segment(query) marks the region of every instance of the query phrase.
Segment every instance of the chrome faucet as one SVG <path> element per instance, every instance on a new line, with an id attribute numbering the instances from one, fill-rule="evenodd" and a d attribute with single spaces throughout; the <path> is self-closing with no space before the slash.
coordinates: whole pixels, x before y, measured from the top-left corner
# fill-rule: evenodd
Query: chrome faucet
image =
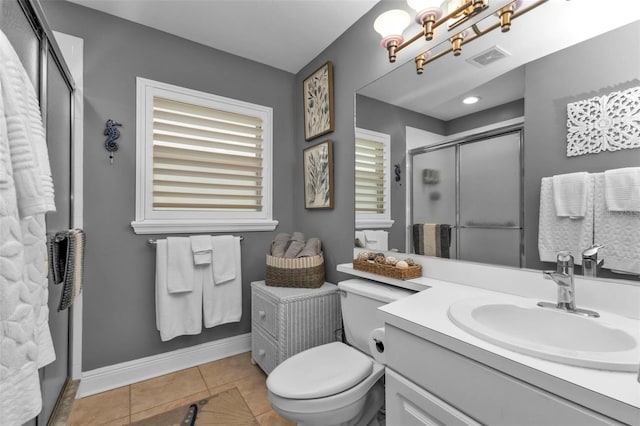
<path id="1" fill-rule="evenodd" d="M 537 305 L 541 307 L 558 309 L 570 313 L 578 314 L 593 317 L 599 317 L 599 314 L 593 311 L 576 308 L 575 303 L 574 272 L 574 259 L 569 251 L 562 251 L 557 254 L 557 266 L 556 271 L 543 271 L 544 278 L 553 280 L 558 286 L 558 291 L 557 304 L 546 302 L 539 302 Z"/>
<path id="2" fill-rule="evenodd" d="M 603 265 L 605 259 L 598 260 L 598 250 L 605 247 L 602 245 L 594 244 L 589 248 L 585 249 L 582 253 L 582 267 L 583 275 L 591 277 L 597 277 L 599 268 Z"/>

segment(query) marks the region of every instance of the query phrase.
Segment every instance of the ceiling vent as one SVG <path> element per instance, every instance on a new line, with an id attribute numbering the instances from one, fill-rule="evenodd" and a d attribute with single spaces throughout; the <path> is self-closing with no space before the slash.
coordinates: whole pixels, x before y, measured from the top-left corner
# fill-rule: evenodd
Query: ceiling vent
<path id="1" fill-rule="evenodd" d="M 492 63 L 507 57 L 511 55 L 508 52 L 501 48 L 497 46 L 492 46 L 492 47 L 482 52 L 471 58 L 466 61 L 480 68 L 485 67 Z"/>

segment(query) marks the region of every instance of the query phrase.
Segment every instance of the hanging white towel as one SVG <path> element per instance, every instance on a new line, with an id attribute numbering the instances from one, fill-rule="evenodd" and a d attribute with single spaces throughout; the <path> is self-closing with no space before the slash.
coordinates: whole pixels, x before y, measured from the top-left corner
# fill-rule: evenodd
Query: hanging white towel
<path id="1" fill-rule="evenodd" d="M 236 322 L 240 321 L 242 314 L 242 289 L 241 256 L 240 237 L 233 237 L 233 242 L 232 247 L 229 251 L 234 254 L 233 260 L 236 273 L 234 278 L 222 284 L 216 282 L 216 285 L 205 285 L 202 290 L 203 294 L 202 308 L 204 312 L 204 323 L 207 328 L 230 322 Z M 213 265 L 217 264 L 216 253 L 216 247 L 214 244 L 214 260 Z"/>
<path id="2" fill-rule="evenodd" d="M 199 265 L 210 264 L 212 260 L 212 237 L 209 235 L 200 235 L 198 236 L 193 236 L 189 237 L 191 242 L 191 247 L 193 254 L 193 261 L 195 265 Z"/>
<path id="3" fill-rule="evenodd" d="M 595 177 L 595 225 L 594 242 L 605 246 L 600 257 L 604 260 L 603 268 L 608 269 L 621 273 L 640 274 L 640 212 L 612 211 L 608 208 L 605 200 L 606 184 L 606 173 L 597 173 Z"/>
<path id="4" fill-rule="evenodd" d="M 170 237 L 166 239 L 167 241 L 167 288 L 169 293 L 173 293 L 190 292 L 194 290 L 194 264 L 193 255 L 191 247 L 191 241 L 189 237 Z"/>
<path id="5" fill-rule="evenodd" d="M 44 129 L 42 123 L 38 100 L 30 80 L 17 55 L 3 33 L 0 37 L 0 62 L 3 66 L 0 73 L 0 81 L 3 93 L 4 113 L 7 127 L 13 172 L 13 177 L 17 192 L 19 212 L 22 218 L 47 211 L 55 211 L 53 182 L 51 174 Z"/>
<path id="6" fill-rule="evenodd" d="M 41 411 L 42 401 L 37 369 L 53 361 L 55 356 L 48 323 L 48 293 L 47 289 L 46 240 L 44 213 L 55 210 L 52 181 L 44 131 L 37 96 L 28 76 L 6 36 L 0 30 L 0 122 L 0 215 L 0 228 L 3 232 L 0 244 L 0 341 L 0 417 L 2 424 L 24 424 Z"/>
<path id="7" fill-rule="evenodd" d="M 236 237 L 229 235 L 217 236 L 211 238 L 213 250 L 213 278 L 216 285 L 218 285 L 234 279 L 236 276 L 238 268 L 236 267 L 235 256 L 236 258 L 235 247 Z"/>
<path id="8" fill-rule="evenodd" d="M 589 175 L 587 180 L 586 193 L 586 208 L 584 217 L 577 219 L 559 216 L 556 211 L 553 194 L 554 179 L 546 177 L 541 180 L 539 219 L 538 248 L 541 262 L 555 262 L 559 251 L 570 251 L 574 258 L 575 264 L 580 265 L 582 261 L 582 251 L 592 245 L 593 241 L 593 191 L 594 181 L 593 176 Z"/>
<path id="9" fill-rule="evenodd" d="M 585 216 L 587 207 L 587 197 L 588 173 L 583 172 L 558 175 L 553 176 L 553 197 L 557 216 L 566 217 L 581 218 Z"/>
<path id="10" fill-rule="evenodd" d="M 604 182 L 606 206 L 609 211 L 617 211 L 640 212 L 640 167 L 632 167 L 604 171 Z"/>
<path id="11" fill-rule="evenodd" d="M 384 251 L 388 250 L 388 232 L 383 230 L 364 230 L 365 242 L 366 247 L 375 250 Z"/>
<path id="12" fill-rule="evenodd" d="M 202 312 L 203 294 L 200 282 L 194 281 L 193 291 L 170 294 L 167 287 L 167 240 L 157 240 L 156 253 L 156 326 L 160 332 L 161 340 L 166 341 L 181 335 L 190 335 L 202 333 Z"/>

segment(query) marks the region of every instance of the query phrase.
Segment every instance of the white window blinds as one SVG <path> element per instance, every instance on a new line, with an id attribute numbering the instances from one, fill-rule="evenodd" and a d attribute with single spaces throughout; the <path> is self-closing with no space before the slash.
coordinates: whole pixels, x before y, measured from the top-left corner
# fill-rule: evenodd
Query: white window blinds
<path id="1" fill-rule="evenodd" d="M 377 141 L 356 137 L 355 166 L 355 207 L 356 213 L 370 213 L 383 214 L 385 211 L 385 201 L 388 196 L 385 181 L 386 173 L 385 162 L 386 156 L 384 143 Z"/>
<path id="2" fill-rule="evenodd" d="M 382 133 L 356 128 L 355 133 L 355 197 L 356 229 L 386 228 L 391 227 L 394 222 L 391 218 L 390 193 L 390 135 Z"/>
<path id="3" fill-rule="evenodd" d="M 154 97 L 153 102 L 153 210 L 262 211 L 262 118 L 255 117 Z"/>
<path id="4" fill-rule="evenodd" d="M 273 112 L 272 108 L 138 77 L 136 81 L 137 92 L 136 111 L 136 214 L 132 226 L 137 234 L 271 231 L 278 223 L 273 217 Z"/>

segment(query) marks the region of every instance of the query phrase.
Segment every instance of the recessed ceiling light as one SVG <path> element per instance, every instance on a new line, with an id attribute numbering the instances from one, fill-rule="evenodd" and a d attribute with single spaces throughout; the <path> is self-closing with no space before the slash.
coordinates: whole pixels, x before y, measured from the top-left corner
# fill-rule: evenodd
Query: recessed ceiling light
<path id="1" fill-rule="evenodd" d="M 462 101 L 463 103 L 468 105 L 473 104 L 478 102 L 480 98 L 479 97 L 471 96 L 466 98 Z"/>

